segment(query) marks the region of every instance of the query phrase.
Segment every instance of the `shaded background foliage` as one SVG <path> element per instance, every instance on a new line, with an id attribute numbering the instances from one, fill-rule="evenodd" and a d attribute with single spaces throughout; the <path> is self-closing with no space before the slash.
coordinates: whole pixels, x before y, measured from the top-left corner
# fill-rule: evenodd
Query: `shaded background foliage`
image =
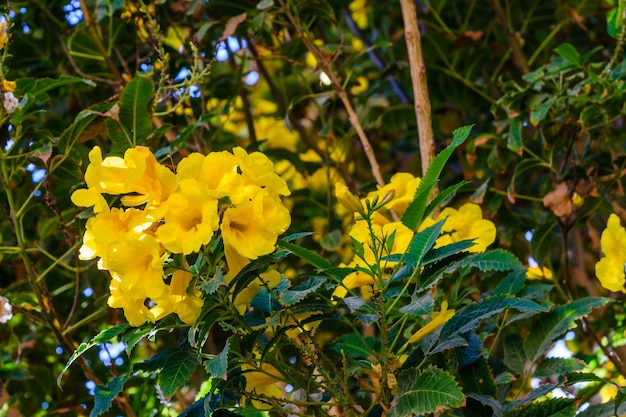
<path id="1" fill-rule="evenodd" d="M 78 266 L 75 251 L 84 221 L 67 196 L 81 184 L 88 151 L 94 144 L 115 152 L 118 138 L 100 115 L 84 126 L 74 121 L 85 108 L 105 114 L 119 97 L 121 87 L 139 72 L 152 71 L 160 93 L 153 120 L 156 127 L 145 142 L 160 156 L 173 152 L 224 150 L 239 145 L 263 149 L 276 160 L 288 160 L 309 180 L 320 167 L 332 166 L 353 189 L 364 191 L 375 188 L 368 165 L 342 103 L 320 79 L 319 68 L 309 65 L 307 46 L 280 8 L 280 1 L 157 1 L 141 9 L 123 1 L 10 2 L 11 39 L 2 77 L 19 82 L 15 95 L 28 91 L 27 102 L 0 131 L 3 149 L 15 137 L 24 157 L 8 161 L 16 172 L 4 186 L 22 203 L 39 187 L 22 220 L 33 268 L 46 274 L 34 283 L 14 247 L 18 246 L 4 192 L 0 198 L 5 216 L 0 225 L 3 249 L 0 286 L 13 305 L 16 318 L 1 327 L 0 377 L 23 415 L 82 412 L 81 403 L 90 408 L 93 400 L 86 382 L 98 374 L 104 381 L 128 368 L 129 360 L 105 367 L 95 349 L 84 354 L 93 375 L 78 367 L 71 368 L 60 391 L 53 383 L 76 345 L 123 319 L 118 311 L 107 308 L 107 280 L 98 269 Z M 619 174 L 624 170 L 623 81 L 626 70 L 620 56 L 609 79 L 601 77 L 614 53 L 616 42 L 607 32 L 607 13 L 616 8 L 607 1 L 438 1 L 417 1 L 437 147 L 443 150 L 456 127 L 475 123 L 474 136 L 456 152 L 441 179 L 444 185 L 464 179 L 472 182 L 457 199 L 481 201 L 498 226 L 498 244 L 526 260 L 529 255 L 554 270 L 558 302 L 588 294 L 603 294 L 593 275 L 593 264 L 599 255 L 599 235 L 610 212 L 623 210 L 623 184 Z M 387 179 L 398 170 L 419 173 L 418 142 L 400 7 L 382 2 L 366 2 L 364 26 L 346 1 L 291 1 L 290 5 L 305 31 L 317 40 L 350 94 Z M 291 231 L 314 230 L 324 238 L 306 243 L 334 262 L 343 259 L 338 235 L 343 223 L 333 213 L 329 190 L 311 180 L 307 186 L 294 192 Z M 236 105 L 238 95 L 246 113 L 251 95 L 277 104 L 267 115 L 282 121 L 300 135 L 295 149 L 274 147 L 269 138 L 250 135 L 246 118 L 237 124 L 244 135 L 225 129 L 218 119 Z M 566 216 L 556 216 L 541 200 L 559 184 L 566 184 L 568 199 L 575 191 L 585 202 Z M 159 398 L 150 395 L 154 380 L 129 381 L 126 388 L 134 399 L 133 408 L 146 414 L 161 407 Z M 141 359 L 179 342 L 180 334 L 160 332 L 156 342 L 139 344 L 134 354 Z M 605 311 L 595 337 L 623 327 L 623 306 L 616 304 Z M 588 335 L 581 335 L 572 343 L 583 358 L 596 357 Z M 471 283 L 482 293 L 494 286 L 476 277 Z M 175 397 L 180 405 L 192 403 L 194 391 Z M 254 87 L 245 82 L 252 71 L 261 79 Z M 78 137 L 79 145 L 69 147 L 62 141 L 69 136 Z M 319 157 L 312 160 L 300 156 L 309 148 Z M 579 58 L 568 48 L 553 49 L 568 42 Z M 331 146 L 345 157 L 332 157 Z M 33 176 L 38 172 L 43 176 L 40 186 Z M 52 266 L 57 258 L 67 267 Z M 530 244 L 524 236 L 534 230 Z M 206 76 L 193 78 L 207 68 Z"/>

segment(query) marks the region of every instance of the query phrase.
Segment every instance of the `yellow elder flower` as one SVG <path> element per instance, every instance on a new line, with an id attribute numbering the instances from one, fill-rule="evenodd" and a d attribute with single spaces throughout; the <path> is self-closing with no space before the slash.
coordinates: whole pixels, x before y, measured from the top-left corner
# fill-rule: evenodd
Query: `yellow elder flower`
<path id="1" fill-rule="evenodd" d="M 601 248 L 605 256 L 595 265 L 596 274 L 602 286 L 607 289 L 615 292 L 619 291 L 626 292 L 624 287 L 625 281 L 626 255 L 626 231 L 621 225 L 619 217 L 615 214 L 611 214 L 608 220 L 606 229 L 602 232 L 601 239 Z"/>
<path id="2" fill-rule="evenodd" d="M 394 198 L 384 207 L 390 210 L 394 210 L 399 216 L 403 215 L 409 205 L 413 200 L 417 189 L 421 181 L 421 178 L 413 176 L 411 173 L 401 172 L 392 176 L 389 183 L 381 187 L 377 190 L 369 193 L 366 199 L 372 201 L 375 196 L 378 196 L 378 200 L 382 201 L 389 193 L 394 192 Z"/>
<path id="3" fill-rule="evenodd" d="M 192 296 L 188 292 L 188 287 L 192 280 L 192 274 L 186 270 L 182 269 L 174 272 L 171 279 L 167 294 L 162 297 L 152 300 L 157 304 L 149 310 L 153 317 L 152 321 L 158 320 L 166 316 L 171 313 L 176 313 L 183 323 L 190 324 L 194 322 L 202 310 L 203 302 L 200 291 L 194 290 Z M 184 267 L 188 268 L 186 261 Z"/>
<path id="4" fill-rule="evenodd" d="M 464 240 L 474 239 L 474 245 L 467 250 L 470 252 L 480 253 L 485 251 L 487 247 L 495 241 L 496 233 L 495 225 L 491 221 L 482 218 L 482 210 L 477 204 L 467 203 L 457 210 L 449 207 L 444 209 L 439 215 L 435 221 L 431 219 L 426 219 L 420 227 L 421 231 L 438 221 L 446 219 L 441 232 L 442 236 L 437 239 L 435 247 L 437 248 Z"/>
<path id="5" fill-rule="evenodd" d="M 535 267 L 529 267 L 526 271 L 526 278 L 531 280 L 536 279 L 545 279 L 552 280 L 553 276 L 552 272 L 549 268 L 545 267 L 533 266 Z"/>
<path id="6" fill-rule="evenodd" d="M 124 294 L 132 294 L 133 298 L 154 299 L 161 297 L 165 294 L 167 287 L 163 281 L 163 262 L 167 254 L 164 255 L 160 244 L 153 236 L 131 232 L 121 235 L 119 239 L 109 247 L 107 267 L 112 276 L 119 277 L 119 291 Z"/>
<path id="7" fill-rule="evenodd" d="M 0 49 L 4 48 L 4 47 L 8 41 L 8 35 L 7 24 L 5 21 L 1 21 L 3 22 L 0 22 Z"/>
<path id="8" fill-rule="evenodd" d="M 352 16 L 355 22 L 360 29 L 366 29 L 368 25 L 368 19 L 367 14 L 369 10 L 369 7 L 367 7 L 367 0 L 354 0 L 349 4 L 349 8 L 352 13 Z"/>
<path id="9" fill-rule="evenodd" d="M 1 88 L 3 93 L 12 92 L 14 92 L 17 86 L 15 81 L 9 81 L 5 79 L 2 79 L 2 81 Z"/>
<path id="10" fill-rule="evenodd" d="M 261 363 L 260 368 L 247 364 L 241 366 L 246 382 L 246 391 L 272 398 L 282 398 L 283 389 L 282 388 L 283 383 L 281 375 L 275 367 L 267 363 Z M 272 405 L 257 400 L 251 399 L 252 403 L 256 409 L 265 410 L 271 409 Z M 246 397 L 245 394 L 242 398 L 243 405 L 245 405 Z"/>
<path id="11" fill-rule="evenodd" d="M 71 200 L 76 206 L 83 207 L 93 207 L 94 213 L 107 212 L 109 211 L 108 203 L 107 202 L 100 192 L 100 191 L 95 188 L 89 188 L 85 189 L 79 189 L 73 192 L 71 196 Z"/>
<path id="12" fill-rule="evenodd" d="M 348 210 L 348 212 L 359 213 L 365 217 L 365 212 L 363 207 L 359 199 L 354 195 L 353 195 L 345 184 L 337 182 L 335 185 L 335 195 L 340 204 Z"/>
<path id="13" fill-rule="evenodd" d="M 204 184 L 200 184 L 194 179 L 187 179 L 179 182 L 179 190 L 171 195 L 165 204 L 164 218 L 165 224 L 161 225 L 157 231 L 156 235 L 166 249 L 171 252 L 187 254 L 199 251 L 201 246 L 210 242 L 219 225 L 218 204 L 215 193 L 210 191 Z"/>
<path id="14" fill-rule="evenodd" d="M 290 214 L 278 197 L 271 195 L 259 188 L 255 195 L 251 195 L 250 198 L 233 207 L 226 209 L 223 215 L 222 223 L 220 227 L 225 246 L 229 246 L 241 255 L 249 259 L 255 259 L 260 256 L 273 252 L 278 235 L 282 233 L 289 227 L 291 219 Z"/>
<path id="15" fill-rule="evenodd" d="M 456 310 L 448 310 L 448 301 L 443 301 L 441 305 L 441 310 L 438 312 L 433 312 L 431 315 L 431 321 L 426 324 L 422 327 L 414 334 L 408 340 L 399 351 L 400 352 L 404 351 L 409 344 L 417 343 L 418 342 L 444 324 L 454 316 Z"/>
<path id="16" fill-rule="evenodd" d="M 107 304 L 113 308 L 123 308 L 125 317 L 130 325 L 136 327 L 143 325 L 147 321 L 153 321 L 153 315 L 145 305 L 146 298 L 136 297 L 131 294 L 125 293 L 120 290 L 121 279 L 113 274 L 110 286 L 110 295 Z M 165 283 L 161 285 L 165 287 Z"/>
<path id="17" fill-rule="evenodd" d="M 266 146 L 273 149 L 278 148 L 283 148 L 295 152 L 300 139 L 299 134 L 295 131 L 288 129 L 285 124 L 284 120 L 275 118 L 270 116 L 263 116 L 254 119 L 254 129 L 258 140 L 266 140 Z"/>
<path id="18" fill-rule="evenodd" d="M 269 190 L 270 192 L 286 196 L 291 194 L 284 180 L 274 172 L 274 164 L 268 157 L 260 152 L 253 152 L 249 154 L 241 147 L 237 147 L 233 149 L 233 153 L 237 159 L 239 168 L 245 184 L 252 184 Z"/>
<path id="19" fill-rule="evenodd" d="M 109 212 L 102 212 L 87 220 L 85 232 L 83 236 L 83 244 L 78 255 L 81 260 L 89 260 L 97 257 L 101 258 L 100 267 L 107 270 L 107 258 L 110 247 L 121 239 L 122 235 L 129 233 L 138 233 L 142 232 L 152 224 L 154 220 L 146 212 L 132 208 L 126 209 L 114 208 Z"/>
<path id="20" fill-rule="evenodd" d="M 194 179 L 200 183 L 206 184 L 208 188 L 217 192 L 216 198 L 233 195 L 231 194 L 243 186 L 242 176 L 237 173 L 238 160 L 234 155 L 226 151 L 220 152 L 213 152 L 205 156 L 199 153 L 193 153 L 179 162 L 176 176 L 180 182 L 189 179 Z"/>

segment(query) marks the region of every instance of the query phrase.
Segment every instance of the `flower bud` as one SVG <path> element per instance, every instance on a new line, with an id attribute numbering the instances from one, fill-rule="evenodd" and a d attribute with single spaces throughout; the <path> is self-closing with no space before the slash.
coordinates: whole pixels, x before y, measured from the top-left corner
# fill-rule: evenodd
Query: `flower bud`
<path id="1" fill-rule="evenodd" d="M 340 183 L 335 183 L 335 195 L 341 205 L 345 207 L 348 211 L 352 212 L 356 212 L 364 216 L 365 214 L 363 208 L 359 199 L 349 191 L 349 190 L 345 185 Z"/>

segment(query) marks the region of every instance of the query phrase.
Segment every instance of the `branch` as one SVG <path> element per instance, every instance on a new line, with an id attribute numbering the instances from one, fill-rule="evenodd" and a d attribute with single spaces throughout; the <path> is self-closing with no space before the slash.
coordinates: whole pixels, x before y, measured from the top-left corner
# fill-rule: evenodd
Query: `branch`
<path id="1" fill-rule="evenodd" d="M 370 164 L 372 173 L 379 186 L 385 185 L 378 162 L 368 138 L 350 101 L 345 90 L 339 81 L 332 67 L 331 61 L 327 57 L 314 43 L 304 31 L 299 23 L 289 9 L 284 0 L 280 1 L 287 17 L 294 27 L 307 48 L 315 57 L 321 70 L 329 77 L 332 85 L 343 104 L 348 114 L 350 123 L 355 130 Z"/>
<path id="2" fill-rule="evenodd" d="M 508 40 L 510 48 L 511 48 L 516 65 L 521 69 L 524 74 L 530 72 L 529 64 L 522 51 L 520 43 L 516 35 L 511 30 L 507 22 L 506 17 L 499 0 L 490 0 L 493 6 L 498 20 L 502 27 Z"/>
<path id="3" fill-rule="evenodd" d="M 419 30 L 416 10 L 414 0 L 400 0 L 404 22 L 405 38 L 408 54 L 412 81 L 414 93 L 414 105 L 418 128 L 419 142 L 422 170 L 422 174 L 425 174 L 426 170 L 433 159 L 435 155 L 435 147 L 434 136 L 432 128 L 431 109 L 426 77 L 426 71 L 421 46 L 421 38 Z"/>

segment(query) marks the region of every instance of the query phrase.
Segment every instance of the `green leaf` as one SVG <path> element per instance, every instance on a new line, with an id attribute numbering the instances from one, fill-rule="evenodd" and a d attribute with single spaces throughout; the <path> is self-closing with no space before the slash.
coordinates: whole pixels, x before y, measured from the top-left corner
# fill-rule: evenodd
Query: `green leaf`
<path id="1" fill-rule="evenodd" d="M 195 351 L 188 349 L 177 349 L 167 357 L 159 374 L 158 380 L 162 390 L 164 397 L 169 398 L 180 388 L 187 382 L 199 364 L 199 359 L 198 355 Z"/>
<path id="2" fill-rule="evenodd" d="M 528 359 L 523 348 L 523 340 L 521 336 L 515 333 L 507 336 L 504 343 L 504 355 L 503 362 L 508 368 L 520 374 L 524 374 L 526 363 Z"/>
<path id="3" fill-rule="evenodd" d="M 283 291 L 280 295 L 280 300 L 284 305 L 289 306 L 293 305 L 304 299 L 308 295 L 315 291 L 323 284 L 328 280 L 324 277 L 314 276 L 300 284 L 292 290 L 287 290 Z"/>
<path id="4" fill-rule="evenodd" d="M 543 355 L 548 352 L 554 341 L 568 330 L 576 327 L 575 320 L 579 319 L 590 313 L 592 309 L 601 307 L 611 300 L 607 298 L 583 298 L 555 308 L 549 313 L 543 316 L 541 321 L 531 328 L 529 334 L 524 343 L 524 349 L 529 359 L 534 363 Z"/>
<path id="5" fill-rule="evenodd" d="M 387 414 L 388 417 L 400 417 L 437 412 L 453 407 L 459 407 L 463 405 L 465 399 L 461 389 L 452 375 L 440 369 L 434 367 L 430 367 L 422 371 L 415 368 L 399 372 L 397 393 L 392 402 Z"/>
<path id="6" fill-rule="evenodd" d="M 561 387 L 561 385 L 553 384 L 544 384 L 533 390 L 525 396 L 520 399 L 510 402 L 505 405 L 505 409 L 507 417 L 517 417 L 517 414 L 510 414 L 511 410 L 517 411 L 518 408 L 528 404 L 537 399 L 546 395 L 555 389 Z"/>
<path id="7" fill-rule="evenodd" d="M 458 190 L 470 182 L 466 181 L 462 181 L 458 183 L 443 190 L 430 202 L 426 208 L 423 216 L 424 218 L 430 215 L 435 209 L 441 205 L 445 205 L 450 199 L 452 199 Z"/>
<path id="8" fill-rule="evenodd" d="M 129 357 L 133 349 L 141 339 L 149 333 L 151 329 L 147 327 L 145 328 L 140 328 L 136 329 L 129 333 L 125 335 L 121 338 L 121 342 L 125 344 L 127 353 Z"/>
<path id="9" fill-rule="evenodd" d="M 449 339 L 475 329 L 478 325 L 480 321 L 499 313 L 505 309 L 512 308 L 522 312 L 536 312 L 545 311 L 545 308 L 533 301 L 505 296 L 497 295 L 471 304 L 458 311 L 444 326 L 441 333 L 441 341 Z"/>
<path id="10" fill-rule="evenodd" d="M 463 259 L 453 266 L 455 268 L 469 266 L 479 268 L 482 272 L 495 271 L 500 271 L 513 270 L 522 268 L 522 264 L 516 256 L 506 250 L 500 249 L 496 249 L 485 252 L 476 254 Z"/>
<path id="11" fill-rule="evenodd" d="M 228 371 L 228 355 L 230 347 L 231 340 L 232 336 L 228 338 L 222 352 L 206 362 L 205 367 L 207 372 L 211 377 L 225 379 L 227 375 Z"/>
<path id="12" fill-rule="evenodd" d="M 205 282 L 199 285 L 200 290 L 207 294 L 214 294 L 218 290 L 221 285 L 226 285 L 226 281 L 224 276 L 222 270 L 218 268 L 214 276 Z"/>
<path id="13" fill-rule="evenodd" d="M 97 385 L 94 391 L 95 401 L 94 407 L 90 413 L 89 417 L 96 417 L 105 412 L 108 411 L 112 404 L 113 399 L 122 391 L 124 384 L 129 375 L 122 375 L 113 379 L 104 387 Z"/>
<path id="14" fill-rule="evenodd" d="M 524 282 L 526 279 L 526 271 L 522 269 L 510 273 L 505 277 L 501 279 L 498 285 L 494 291 L 494 294 L 506 294 L 515 295 L 519 293 L 524 287 Z"/>
<path id="15" fill-rule="evenodd" d="M 421 266 L 425 266 L 434 262 L 437 262 L 443 259 L 447 258 L 451 256 L 465 251 L 475 245 L 473 239 L 471 240 L 464 240 L 457 242 L 428 251 L 423 258 Z"/>
<path id="16" fill-rule="evenodd" d="M 129 324 L 123 324 L 103 330 L 86 343 L 85 342 L 81 343 L 74 353 L 73 353 L 63 369 L 57 378 L 57 385 L 60 386 L 61 378 L 74 361 L 90 348 L 96 345 L 104 343 L 109 341 L 117 336 L 129 328 Z"/>
<path id="17" fill-rule="evenodd" d="M 511 119 L 510 124 L 508 136 L 508 148 L 517 153 L 521 153 L 523 147 L 522 130 L 523 125 L 522 124 L 523 121 L 521 116 L 514 117 L 516 118 Z"/>
<path id="18" fill-rule="evenodd" d="M 431 250 L 440 234 L 442 228 L 445 222 L 445 219 L 438 222 L 418 233 L 414 236 L 406 254 L 406 261 L 415 268 L 420 267 L 423 259 L 427 252 Z"/>
<path id="19" fill-rule="evenodd" d="M 74 122 L 59 136 L 58 145 L 59 149 L 62 153 L 67 154 L 77 142 L 81 142 L 96 136 L 102 128 L 102 120 L 101 122 L 102 113 L 108 110 L 112 106 L 111 102 L 104 105 L 97 105 L 82 111 L 75 117 Z"/>
<path id="20" fill-rule="evenodd" d="M 143 144 L 153 131 L 153 127 L 151 119 L 151 110 L 150 103 L 154 94 L 154 84 L 151 78 L 138 75 L 125 86 L 120 99 L 119 120 L 129 129 L 132 136 L 132 146 Z"/>
<path id="21" fill-rule="evenodd" d="M 535 109 L 531 113 L 530 118 L 530 122 L 535 126 L 541 122 L 546 116 L 550 108 L 556 100 L 556 97 L 551 97 L 540 105 Z"/>
<path id="22" fill-rule="evenodd" d="M 278 246 L 282 247 L 292 253 L 319 269 L 326 269 L 332 266 L 328 260 L 307 249 L 287 242 L 281 239 L 277 241 Z"/>
<path id="23" fill-rule="evenodd" d="M 415 316 L 421 316 L 433 313 L 434 303 L 433 295 L 429 292 L 425 292 L 421 297 L 412 297 L 411 303 L 405 305 L 399 309 L 399 313 L 407 314 Z"/>
<path id="24" fill-rule="evenodd" d="M 532 403 L 522 408 L 516 409 L 506 414 L 506 417 L 574 417 L 576 414 L 576 400 L 567 398 L 554 398 Z"/>
<path id="25" fill-rule="evenodd" d="M 357 334 L 351 333 L 340 337 L 335 340 L 332 346 L 332 350 L 339 353 L 343 353 L 353 358 L 369 358 L 374 350 L 374 339 L 371 337 L 360 337 Z"/>
<path id="26" fill-rule="evenodd" d="M 569 43 L 563 43 L 553 50 L 556 52 L 556 53 L 570 63 L 576 66 L 580 66 L 580 55 L 574 46 Z"/>
<path id="27" fill-rule="evenodd" d="M 566 386 L 570 386 L 582 382 L 607 382 L 606 380 L 600 377 L 593 373 L 589 372 L 568 372 L 563 375 L 563 381 Z"/>
<path id="28" fill-rule="evenodd" d="M 584 370 L 586 366 L 581 360 L 574 358 L 546 358 L 538 364 L 537 368 L 535 369 L 534 376 L 539 377 L 547 377 L 555 375 L 560 376 L 570 372 L 575 372 Z"/>
<path id="29" fill-rule="evenodd" d="M 428 167 L 424 175 L 416 192 L 413 200 L 409 205 L 402 217 L 402 224 L 412 230 L 416 230 L 421 223 L 424 217 L 427 205 L 433 190 L 445 165 L 455 149 L 465 141 L 470 134 L 472 126 L 466 126 L 453 131 L 453 139 L 452 143 L 437 155 Z"/>

